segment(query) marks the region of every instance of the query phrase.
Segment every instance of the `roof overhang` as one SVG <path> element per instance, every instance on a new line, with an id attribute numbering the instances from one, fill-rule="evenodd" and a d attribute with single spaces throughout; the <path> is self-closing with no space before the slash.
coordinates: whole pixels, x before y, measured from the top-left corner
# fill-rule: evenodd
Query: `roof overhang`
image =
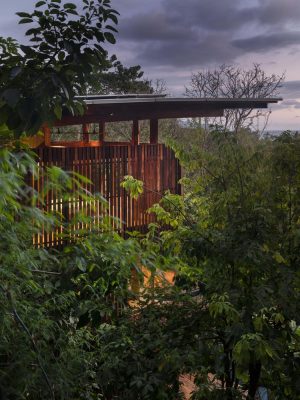
<path id="1" fill-rule="evenodd" d="M 54 126 L 73 125 L 88 123 L 109 122 L 137 120 L 179 118 L 206 117 L 219 117 L 223 115 L 225 109 L 250 109 L 267 108 L 269 103 L 276 103 L 282 100 L 281 98 L 238 98 L 234 99 L 220 98 L 175 98 L 153 95 L 127 95 L 123 96 L 92 96 L 78 97 L 78 99 L 83 100 L 86 105 L 86 109 L 83 116 L 73 116 L 64 112 L 62 119 L 56 122 Z"/>

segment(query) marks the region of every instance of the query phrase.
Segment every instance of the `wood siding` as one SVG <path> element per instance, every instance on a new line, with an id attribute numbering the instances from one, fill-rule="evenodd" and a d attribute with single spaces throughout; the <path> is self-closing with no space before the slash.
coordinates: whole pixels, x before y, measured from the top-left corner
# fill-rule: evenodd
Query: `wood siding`
<path id="1" fill-rule="evenodd" d="M 154 216 L 147 213 L 147 209 L 160 200 L 162 194 L 168 189 L 173 193 L 180 193 L 180 187 L 178 183 L 180 177 L 180 165 L 171 149 L 162 144 L 141 144 L 137 145 L 121 145 L 117 146 L 107 145 L 100 147 L 84 147 L 80 148 L 66 147 L 62 148 L 48 147 L 42 147 L 35 150 L 38 156 L 39 164 L 39 175 L 37 179 L 30 179 L 32 187 L 40 194 L 45 184 L 42 171 L 47 167 L 56 166 L 66 171 L 72 171 L 80 174 L 89 179 L 92 183 L 85 183 L 83 188 L 92 193 L 100 193 L 108 202 L 107 214 L 114 217 L 114 228 L 123 232 L 136 230 L 145 231 L 148 224 L 154 220 Z M 79 211 L 92 218 L 94 224 L 98 224 L 103 215 L 104 211 L 100 203 L 92 205 L 83 200 L 71 196 L 65 201 L 54 190 L 50 190 L 47 195 L 42 208 L 46 211 L 56 212 L 61 215 L 64 220 L 71 220 Z M 144 193 L 136 200 L 131 198 L 120 185 L 125 175 L 130 175 L 144 182 Z M 50 246 L 62 244 L 61 234 L 63 226 L 50 233 L 44 233 L 36 236 L 34 240 L 37 245 L 46 245 Z M 75 236 L 77 229 L 83 227 L 79 224 L 73 226 Z"/>

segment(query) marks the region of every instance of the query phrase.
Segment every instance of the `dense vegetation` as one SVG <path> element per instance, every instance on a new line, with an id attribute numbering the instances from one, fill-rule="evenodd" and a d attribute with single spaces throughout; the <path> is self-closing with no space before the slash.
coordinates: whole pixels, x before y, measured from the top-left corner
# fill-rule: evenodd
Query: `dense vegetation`
<path id="1" fill-rule="evenodd" d="M 146 236 L 125 240 L 111 230 L 109 220 L 105 217 L 101 226 L 93 232 L 81 232 L 76 242 L 66 244 L 63 249 L 49 250 L 32 246 L 32 235 L 45 226 L 50 230 L 56 224 L 61 224 L 61 215 L 44 215 L 36 205 L 37 199 L 26 184 L 27 171 L 35 172 L 35 162 L 27 151 L 1 151 L 1 364 L 0 385 L 2 398 L 115 399 L 177 399 L 180 393 L 179 376 L 186 373 L 192 374 L 200 390 L 194 393 L 194 399 L 239 399 L 243 390 L 249 390 L 249 399 L 253 398 L 258 384 L 268 387 L 272 399 L 299 399 L 299 356 L 300 344 L 299 317 L 299 189 L 300 140 L 298 135 L 286 132 L 274 140 L 259 140 L 251 133 L 235 134 L 214 131 L 207 137 L 198 132 L 199 141 L 194 153 L 178 150 L 186 171 L 184 196 L 167 195 L 153 209 L 161 225 L 171 227 L 162 231 L 158 224 L 152 224 Z M 48 188 L 55 187 L 60 196 L 67 196 L 70 190 L 87 200 L 104 202 L 101 198 L 89 198 L 80 188 L 80 178 L 54 168 L 47 171 Z M 146 266 L 153 276 L 163 270 L 177 270 L 175 286 L 163 285 L 156 288 L 150 283 L 139 295 L 130 290 L 133 275 L 142 282 L 141 264 Z M 64 223 L 63 237 L 68 238 L 68 224 Z M 141 184 L 128 180 L 133 191 Z M 118 315 L 116 305 L 123 308 L 122 315 Z M 75 216 L 87 223 L 87 216 Z"/>
<path id="2" fill-rule="evenodd" d="M 162 222 L 168 222 L 174 229 L 161 233 L 162 247 L 176 253 L 183 264 L 177 277 L 178 285 L 190 290 L 194 287 L 199 289 L 201 304 L 206 304 L 205 309 L 196 311 L 203 314 L 202 323 L 194 332 L 195 344 L 198 354 L 198 361 L 201 365 L 196 368 L 196 379 L 201 389 L 195 398 L 239 398 L 240 383 L 249 389 L 249 398 L 253 398 L 258 384 L 269 387 L 271 398 L 299 399 L 299 386 L 297 378 L 299 371 L 299 270 L 299 189 L 300 135 L 287 132 L 272 140 L 260 139 L 248 132 L 236 134 L 222 131 L 211 132 L 209 136 L 199 134 L 198 146 L 192 146 L 195 152 L 180 153 L 187 176 L 185 180 L 185 196 L 161 201 L 161 206 L 155 207 L 158 216 Z M 205 382 L 210 372 L 219 382 L 219 387 L 215 388 L 211 381 Z"/>
<path id="3" fill-rule="evenodd" d="M 52 167 L 45 171 L 45 188 L 38 198 L 28 183 L 29 175 L 37 180 L 35 156 L 15 140 L 25 132 L 34 134 L 42 125 L 60 117 L 64 106 L 74 113 L 83 113 L 83 105 L 73 97 L 87 89 L 86 80 L 95 69 L 102 66 L 95 76 L 104 86 L 116 84 L 120 92 L 131 86 L 130 79 L 140 80 L 140 67 L 126 68 L 108 57 L 102 46 L 105 41 L 113 42 L 117 12 L 112 9 L 108 0 L 83 0 L 85 14 L 80 16 L 74 4 L 56 0 L 38 1 L 32 14 L 19 13 L 22 23 L 36 23 L 27 33 L 34 46 L 20 46 L 10 39 L 1 39 L 0 119 L 3 144 L 0 155 L 0 303 L 1 332 L 0 347 L 0 399 L 26 399 L 96 400 L 105 399 L 177 399 L 181 397 L 180 376 L 191 373 L 198 388 L 193 395 L 193 399 L 254 399 L 258 385 L 268 387 L 270 399 L 299 400 L 300 347 L 299 310 L 300 275 L 298 270 L 300 238 L 300 136 L 289 131 L 274 139 L 261 138 L 247 130 L 237 129 L 232 132 L 220 127 L 208 130 L 190 129 L 187 136 L 172 144 L 184 166 L 183 196 L 167 194 L 150 210 L 157 214 L 157 223 L 150 226 L 147 235 L 134 234 L 126 240 L 112 230 L 109 217 L 104 212 L 101 224 L 92 230 L 80 228 L 75 239 L 69 241 L 71 221 L 67 222 L 60 213 L 43 213 L 40 207 L 46 199 L 48 190 L 54 188 L 62 200 L 72 196 L 105 209 L 105 200 L 99 195 L 93 196 L 80 188 L 84 178 Z M 50 232 L 62 224 L 62 247 L 54 249 L 32 245 L 32 237 L 43 229 Z M 123 185 L 136 197 L 142 190 L 142 183 L 128 177 Z M 160 273 L 165 270 L 177 271 L 174 286 L 167 285 Z M 90 219 L 85 215 L 75 215 L 76 223 L 89 227 Z M 144 286 L 143 267 L 150 271 L 150 277 Z M 150 82 L 141 81 L 138 85 L 143 90 Z M 112 64 L 116 70 L 103 77 Z M 123 76 L 127 76 L 127 86 L 122 87 Z M 138 282 L 141 290 L 135 291 Z"/>

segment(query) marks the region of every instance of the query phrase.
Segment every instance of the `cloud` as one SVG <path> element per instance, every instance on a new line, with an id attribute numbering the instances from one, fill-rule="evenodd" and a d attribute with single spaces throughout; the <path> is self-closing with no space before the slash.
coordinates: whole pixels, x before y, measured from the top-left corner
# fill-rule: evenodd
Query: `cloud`
<path id="1" fill-rule="evenodd" d="M 264 34 L 258 35 L 243 39 L 237 39 L 232 41 L 232 45 L 245 51 L 256 52 L 262 52 L 268 51 L 274 49 L 279 49 L 287 46 L 300 44 L 300 31 L 298 32 L 285 32 L 270 34 Z"/>
<path id="2" fill-rule="evenodd" d="M 280 95 L 283 99 L 283 101 L 278 104 L 272 105 L 272 108 L 276 110 L 291 109 L 300 109 L 300 80 L 295 80 L 297 81 L 287 81 L 283 83 L 281 88 L 280 89 Z"/>
<path id="3" fill-rule="evenodd" d="M 246 20 L 252 20 L 254 16 L 251 12 L 251 9 L 240 9 L 241 0 L 202 0 L 200 3 L 199 0 L 190 0 L 186 1 L 178 0 L 162 0 L 162 4 L 164 11 L 168 16 L 170 22 L 181 24 L 187 27 L 190 26 L 196 26 L 209 31 L 230 31 L 235 30 L 241 26 Z"/>
<path id="4" fill-rule="evenodd" d="M 257 9 L 257 17 L 259 21 L 263 24 L 274 25 L 283 25 L 289 22 L 298 21 L 300 14 L 299 0 L 260 0 L 260 5 Z"/>
<path id="5" fill-rule="evenodd" d="M 207 0 L 153 0 L 145 6 L 135 0 L 122 0 L 122 3 L 115 0 L 115 8 L 122 4 L 119 33 L 119 42 L 116 47 L 124 48 L 130 44 L 131 48 L 129 62 L 136 60 L 142 65 L 171 67 L 180 68 L 188 66 L 192 69 L 196 67 L 206 67 L 212 64 L 229 63 L 237 62 L 238 58 L 248 53 L 260 53 L 283 48 L 300 43 L 300 31 L 292 31 L 292 21 L 297 22 L 300 15 L 300 0 L 263 0 Z M 126 11 L 126 5 L 135 4 L 131 8 Z"/>
<path id="6" fill-rule="evenodd" d="M 183 39 L 193 41 L 194 37 L 190 29 L 187 29 L 183 26 L 181 26 L 170 24 L 165 14 L 159 12 L 148 15 L 146 14 L 141 15 L 137 18 L 134 16 L 127 19 L 121 26 L 121 35 L 123 40 L 126 39 L 134 41 L 138 40 L 139 41 L 175 41 Z"/>
<path id="7" fill-rule="evenodd" d="M 200 67 L 212 63 L 222 63 L 226 61 L 229 61 L 236 57 L 238 51 L 229 45 L 225 36 L 222 44 L 219 40 L 218 35 L 213 33 L 211 34 L 207 34 L 202 37 L 196 36 L 193 41 L 187 43 L 184 38 L 174 41 L 162 41 L 150 44 L 139 51 L 137 55 L 137 58 L 147 65 L 161 65 L 173 67 L 187 67 L 191 68 Z"/>
<path id="8" fill-rule="evenodd" d="M 295 99 L 300 98 L 300 80 L 295 80 L 291 81 L 288 81 L 284 82 L 281 89 L 280 90 L 280 95 L 287 99 Z"/>

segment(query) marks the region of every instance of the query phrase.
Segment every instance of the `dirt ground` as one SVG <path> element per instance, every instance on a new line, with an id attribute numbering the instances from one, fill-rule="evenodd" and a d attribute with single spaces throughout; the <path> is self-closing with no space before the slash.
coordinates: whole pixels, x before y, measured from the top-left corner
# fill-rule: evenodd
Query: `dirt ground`
<path id="1" fill-rule="evenodd" d="M 189 400 L 191 397 L 192 393 L 195 389 L 196 387 L 194 383 L 194 380 L 192 375 L 184 375 L 180 377 L 180 381 L 182 386 L 182 391 L 184 395 L 185 400 Z"/>

